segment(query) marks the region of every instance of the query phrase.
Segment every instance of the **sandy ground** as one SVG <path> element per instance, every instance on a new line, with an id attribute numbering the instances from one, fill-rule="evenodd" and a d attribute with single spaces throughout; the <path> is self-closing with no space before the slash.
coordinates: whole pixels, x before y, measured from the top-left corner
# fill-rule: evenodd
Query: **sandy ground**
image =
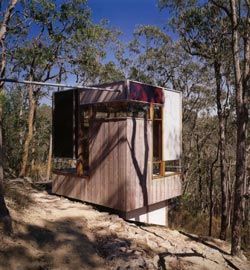
<path id="1" fill-rule="evenodd" d="M 250 263 L 243 258 L 229 256 L 229 245 L 225 242 L 215 239 L 202 239 L 194 235 L 189 235 L 163 227 L 143 224 L 138 225 L 127 222 L 115 215 L 99 211 L 90 205 L 69 200 L 65 198 L 49 194 L 45 191 L 35 189 L 30 186 L 18 183 L 12 186 L 12 190 L 16 190 L 16 199 L 12 196 L 7 200 L 13 220 L 14 235 L 10 237 L 4 237 L 0 235 L 0 269 L 20 270 L 27 269 L 37 269 L 41 270 L 50 269 L 121 269 L 200 269 L 239 269 L 246 270 L 250 269 Z M 20 197 L 28 198 L 29 203 L 22 207 Z"/>

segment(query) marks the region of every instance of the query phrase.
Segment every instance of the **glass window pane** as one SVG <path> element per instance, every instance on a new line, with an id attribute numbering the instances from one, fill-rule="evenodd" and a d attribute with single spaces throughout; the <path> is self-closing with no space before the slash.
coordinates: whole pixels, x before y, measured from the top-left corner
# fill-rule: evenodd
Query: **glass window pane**
<path id="1" fill-rule="evenodd" d="M 154 120 L 153 123 L 153 161 L 160 161 L 162 158 L 162 126 L 162 121 L 158 121 Z"/>
<path id="2" fill-rule="evenodd" d="M 168 160 L 170 161 L 165 161 L 165 172 L 181 172 L 181 167 L 180 160 Z"/>
<path id="3" fill-rule="evenodd" d="M 112 102 L 110 103 L 103 104 L 103 103 L 91 105 L 84 107 L 84 110 L 86 110 L 86 117 L 90 118 L 89 117 L 87 108 L 93 108 L 93 117 L 98 119 L 103 118 L 132 117 L 141 118 L 146 118 L 149 110 L 149 104 L 145 104 L 137 102 Z"/>
<path id="4" fill-rule="evenodd" d="M 156 177 L 161 175 L 161 163 L 153 163 L 153 177 Z"/>
<path id="5" fill-rule="evenodd" d="M 155 105 L 154 108 L 154 119 L 162 119 L 162 110 L 161 106 L 159 106 Z"/>

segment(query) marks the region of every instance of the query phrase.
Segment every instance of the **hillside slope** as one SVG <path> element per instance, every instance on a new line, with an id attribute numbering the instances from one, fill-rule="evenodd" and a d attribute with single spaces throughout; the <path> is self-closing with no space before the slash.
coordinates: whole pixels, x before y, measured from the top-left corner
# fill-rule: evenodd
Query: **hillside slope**
<path id="1" fill-rule="evenodd" d="M 14 236 L 10 237 L 1 237 L 0 243 L 0 269 L 79 269 L 193 269 L 250 269 L 250 265 L 247 260 L 229 256 L 229 244 L 215 239 L 206 240 L 190 235 L 163 227 L 155 226 L 138 225 L 127 222 L 115 215 L 111 215 L 105 212 L 100 212 L 89 205 L 53 195 L 49 195 L 46 191 L 40 191 L 21 181 L 15 181 L 8 187 L 7 200 L 13 219 Z"/>

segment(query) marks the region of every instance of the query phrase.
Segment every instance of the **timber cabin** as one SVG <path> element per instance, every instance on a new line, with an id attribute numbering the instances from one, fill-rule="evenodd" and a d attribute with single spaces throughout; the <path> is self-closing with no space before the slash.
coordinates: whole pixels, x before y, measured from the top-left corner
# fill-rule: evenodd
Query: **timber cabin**
<path id="1" fill-rule="evenodd" d="M 182 96 L 180 92 L 133 81 L 128 80 L 96 86 L 102 89 L 112 89 L 112 91 L 102 91 L 85 88 L 55 92 L 53 98 L 53 155 L 55 163 L 52 192 L 57 194 L 103 206 L 114 210 L 124 218 L 139 221 L 156 224 L 167 225 L 168 200 L 182 194 L 181 181 L 182 124 Z"/>

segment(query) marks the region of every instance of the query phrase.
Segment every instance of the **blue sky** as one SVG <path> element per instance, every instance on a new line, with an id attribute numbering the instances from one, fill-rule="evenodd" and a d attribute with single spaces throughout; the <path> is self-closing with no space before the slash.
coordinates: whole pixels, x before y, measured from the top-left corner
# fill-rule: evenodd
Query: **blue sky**
<path id="1" fill-rule="evenodd" d="M 98 22 L 102 19 L 108 19 L 110 26 L 117 28 L 123 32 L 123 36 L 121 36 L 121 41 L 127 42 L 132 39 L 133 32 L 138 25 L 155 25 L 161 27 L 163 27 L 166 22 L 168 18 L 168 14 L 166 10 L 160 11 L 157 5 L 157 0 L 88 0 L 88 5 L 92 11 L 92 16 L 94 21 Z"/>
<path id="2" fill-rule="evenodd" d="M 120 37 L 121 41 L 126 43 L 132 40 L 133 36 L 133 33 L 137 26 L 142 25 L 154 25 L 163 28 L 166 24 L 169 17 L 167 9 L 160 11 L 157 5 L 158 0 L 87 0 L 87 4 L 92 12 L 92 19 L 97 23 L 103 19 L 107 19 L 110 27 L 116 28 L 123 33 Z M 108 52 L 106 61 L 115 60 L 112 52 Z M 75 78 L 69 76 L 66 83 L 71 84 L 75 84 Z M 167 33 L 171 36 L 174 37 L 173 33 L 169 32 Z M 60 4 L 60 0 L 55 0 L 59 2 Z M 35 29 L 33 33 L 35 33 Z"/>

